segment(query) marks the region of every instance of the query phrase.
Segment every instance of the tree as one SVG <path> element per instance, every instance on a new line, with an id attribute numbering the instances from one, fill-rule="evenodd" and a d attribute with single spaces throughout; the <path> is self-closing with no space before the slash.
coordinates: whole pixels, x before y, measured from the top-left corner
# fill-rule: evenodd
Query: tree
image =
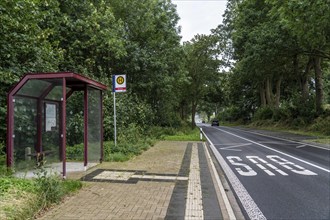
<path id="1" fill-rule="evenodd" d="M 154 110 L 156 115 L 155 122 L 161 125 L 171 125 L 178 122 L 175 113 L 175 109 L 178 105 L 179 100 L 178 95 L 178 84 L 181 80 L 181 65 L 182 50 L 180 43 L 179 29 L 177 23 L 179 18 L 176 12 L 175 6 L 169 1 L 163 0 L 154 0 L 140 1 L 130 0 L 126 1 L 118 0 L 113 0 L 111 3 L 115 16 L 123 22 L 125 29 L 125 47 L 127 54 L 121 58 L 115 60 L 116 64 L 113 67 L 113 72 L 127 75 L 129 90 L 151 105 Z"/>
<path id="2" fill-rule="evenodd" d="M 313 67 L 315 74 L 315 86 L 316 94 L 315 107 L 318 114 L 322 113 L 323 93 L 323 82 L 322 65 L 323 59 L 330 59 L 330 26 L 329 22 L 330 18 L 330 6 L 328 1 L 322 0 L 309 1 L 305 0 L 299 1 L 299 5 L 293 0 L 282 2 L 274 0 L 266 0 L 273 6 L 272 11 L 272 15 L 279 17 L 282 25 L 288 29 L 297 40 L 302 49 L 300 53 L 307 55 L 309 58 L 306 65 L 306 74 Z"/>
<path id="3" fill-rule="evenodd" d="M 54 71 L 58 70 L 58 66 L 63 57 L 62 52 L 57 46 L 49 41 L 50 37 L 55 30 L 51 27 L 45 27 L 44 24 L 50 21 L 46 20 L 52 17 L 56 11 L 58 6 L 56 1 L 45 2 L 43 1 L 32 1 L 4 0 L 0 2 L 0 19 L 1 23 L 0 34 L 0 107 L 0 142 L 5 141 L 6 127 L 6 95 L 12 85 L 17 82 L 24 73 L 31 72 L 41 72 Z"/>
<path id="4" fill-rule="evenodd" d="M 220 62 L 217 56 L 218 52 L 217 47 L 217 38 L 212 35 L 196 35 L 191 41 L 184 44 L 184 48 L 186 55 L 185 65 L 187 72 L 187 76 L 189 83 L 186 88 L 186 92 L 188 100 L 191 104 L 191 111 L 192 127 L 195 127 L 195 116 L 198 105 L 207 92 L 209 85 L 213 83 L 217 75 Z"/>

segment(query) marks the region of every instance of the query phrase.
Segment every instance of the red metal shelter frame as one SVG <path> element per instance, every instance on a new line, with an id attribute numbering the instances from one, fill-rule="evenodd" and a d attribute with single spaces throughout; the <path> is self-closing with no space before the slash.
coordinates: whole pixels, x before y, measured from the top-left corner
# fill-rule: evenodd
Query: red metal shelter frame
<path id="1" fill-rule="evenodd" d="M 107 90 L 107 86 L 81 75 L 71 72 L 61 72 L 57 73 L 30 73 L 25 75 L 9 92 L 7 96 L 7 166 L 12 168 L 14 160 L 13 156 L 15 135 L 14 134 L 14 98 L 23 86 L 30 80 L 62 80 L 62 97 L 60 103 L 61 119 L 60 117 L 61 144 L 60 149 L 62 153 L 63 171 L 63 177 L 66 177 L 66 100 L 76 91 L 84 91 L 84 164 L 85 168 L 87 165 L 88 133 L 88 88 L 92 88 L 100 91 L 100 99 L 101 123 L 100 129 L 101 133 L 100 141 L 101 147 L 101 151 L 100 160 L 103 161 L 103 114 L 102 95 L 103 91 Z M 41 101 L 48 95 L 55 85 L 52 84 L 46 88 L 39 97 L 33 97 L 38 100 L 37 111 L 37 148 L 38 152 L 42 152 L 42 125 L 41 112 L 43 107 Z M 69 92 L 67 92 L 67 88 L 70 88 Z"/>

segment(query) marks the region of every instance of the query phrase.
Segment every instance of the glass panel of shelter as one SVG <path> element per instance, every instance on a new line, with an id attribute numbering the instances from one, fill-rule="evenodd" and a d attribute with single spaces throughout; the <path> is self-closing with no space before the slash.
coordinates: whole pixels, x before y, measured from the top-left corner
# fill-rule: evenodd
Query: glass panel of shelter
<path id="1" fill-rule="evenodd" d="M 41 96 L 44 91 L 51 85 L 51 83 L 44 80 L 29 79 L 24 85 L 17 93 L 17 95 L 21 95 L 25 96 L 36 97 L 36 98 Z"/>
<path id="2" fill-rule="evenodd" d="M 45 163 L 47 164 L 58 163 L 58 170 L 62 168 L 60 164 L 61 158 L 60 129 L 62 85 L 58 85 L 62 82 L 58 79 L 46 79 L 40 80 L 30 79 L 25 84 L 16 94 L 14 98 L 14 166 L 16 170 L 21 171 L 27 170 Z M 47 114 L 47 109 L 53 112 Z"/>
<path id="3" fill-rule="evenodd" d="M 40 80 L 30 79 L 25 84 L 14 96 L 14 145 L 13 149 L 14 153 L 14 168 L 19 171 L 29 170 L 43 163 L 46 168 L 51 166 L 56 168 L 60 173 L 63 169 L 62 162 L 63 155 L 61 143 L 61 132 L 62 104 L 62 79 L 44 79 Z M 75 91 L 67 101 L 66 115 L 67 131 L 67 159 L 83 161 L 84 156 L 83 139 L 84 124 L 83 123 L 84 111 L 84 91 Z M 88 120 L 87 124 L 88 134 L 88 155 L 87 159 L 89 163 L 96 162 L 100 162 L 101 156 L 101 149 L 102 103 L 102 91 L 88 87 L 88 94 L 87 98 L 88 106 Z M 79 149 L 75 149 L 71 145 L 79 144 Z M 66 90 L 67 94 L 72 91 L 68 87 Z M 71 143 L 70 144 L 70 140 L 75 140 Z"/>
<path id="4" fill-rule="evenodd" d="M 94 89 L 89 87 L 88 92 L 88 162 L 91 163 L 99 163 L 101 158 L 101 121 L 102 123 L 101 107 L 102 103 L 101 102 L 101 96 L 102 92 L 99 90 Z"/>
<path id="5" fill-rule="evenodd" d="M 36 123 L 37 115 L 37 100 L 35 99 L 20 97 L 15 97 L 14 100 L 14 158 L 15 170 L 24 170 L 33 167 L 35 164 L 34 155 L 36 155 L 37 129 Z"/>

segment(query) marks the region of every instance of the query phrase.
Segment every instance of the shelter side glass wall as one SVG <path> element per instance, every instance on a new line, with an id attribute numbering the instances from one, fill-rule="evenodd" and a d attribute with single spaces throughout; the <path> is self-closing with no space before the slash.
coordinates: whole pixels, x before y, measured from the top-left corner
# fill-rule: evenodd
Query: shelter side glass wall
<path id="1" fill-rule="evenodd" d="M 42 151 L 44 152 L 45 162 L 45 167 L 53 167 L 54 163 L 58 166 L 62 166 L 62 163 L 59 162 L 62 161 L 62 157 L 61 138 L 60 136 L 62 132 L 60 130 L 60 112 L 61 104 L 58 102 L 53 102 L 45 101 L 43 104 L 44 108 L 42 114 Z"/>
<path id="2" fill-rule="evenodd" d="M 101 156 L 101 127 L 102 123 L 101 110 L 101 96 L 102 92 L 99 90 L 94 89 L 89 87 L 88 92 L 88 162 L 100 162 Z"/>
<path id="3" fill-rule="evenodd" d="M 31 96 L 34 97 L 40 97 L 44 90 L 45 91 L 51 84 L 51 83 L 44 80 L 39 80 L 33 79 L 35 80 L 28 80 L 24 85 L 17 93 L 17 95 Z"/>
<path id="4" fill-rule="evenodd" d="M 33 168 L 36 164 L 36 155 L 37 150 L 36 146 L 37 140 L 37 125 L 36 121 L 37 115 L 37 100 L 35 99 L 18 97 L 14 97 L 15 102 L 14 103 L 14 149 L 13 153 L 14 157 L 14 165 L 16 170 L 25 170 Z"/>
<path id="5" fill-rule="evenodd" d="M 58 88 L 62 88 L 60 80 L 56 79 L 45 79 L 41 80 L 33 79 L 29 79 L 24 85 L 16 94 L 14 97 L 14 145 L 13 149 L 14 155 L 14 166 L 16 170 L 21 171 L 25 170 L 29 171 L 33 170 L 36 166 L 44 164 L 47 167 L 51 167 L 55 163 L 59 172 L 62 168 L 61 163 L 60 164 L 62 153 L 61 155 L 60 133 L 60 116 L 61 101 L 62 93 L 58 93 Z M 49 97 L 48 95 L 52 93 L 55 88 L 57 90 L 53 96 Z"/>
<path id="6" fill-rule="evenodd" d="M 71 96 L 71 97 L 67 99 L 66 114 L 66 139 L 67 143 L 66 148 L 66 152 L 67 160 L 72 161 L 83 161 L 84 155 L 84 144 L 83 146 L 84 138 L 84 111 L 83 113 L 84 105 L 84 95 L 83 91 L 75 91 Z"/>

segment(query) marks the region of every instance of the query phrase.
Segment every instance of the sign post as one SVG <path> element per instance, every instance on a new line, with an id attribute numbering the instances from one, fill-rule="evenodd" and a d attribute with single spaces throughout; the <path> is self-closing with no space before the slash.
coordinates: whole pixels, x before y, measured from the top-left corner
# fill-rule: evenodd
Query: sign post
<path id="1" fill-rule="evenodd" d="M 116 92 L 126 92 L 126 75 L 113 75 L 112 80 L 113 87 L 112 92 L 113 90 L 114 109 L 114 141 L 115 147 L 117 144 L 117 136 L 116 119 L 116 98 L 115 96 Z"/>

